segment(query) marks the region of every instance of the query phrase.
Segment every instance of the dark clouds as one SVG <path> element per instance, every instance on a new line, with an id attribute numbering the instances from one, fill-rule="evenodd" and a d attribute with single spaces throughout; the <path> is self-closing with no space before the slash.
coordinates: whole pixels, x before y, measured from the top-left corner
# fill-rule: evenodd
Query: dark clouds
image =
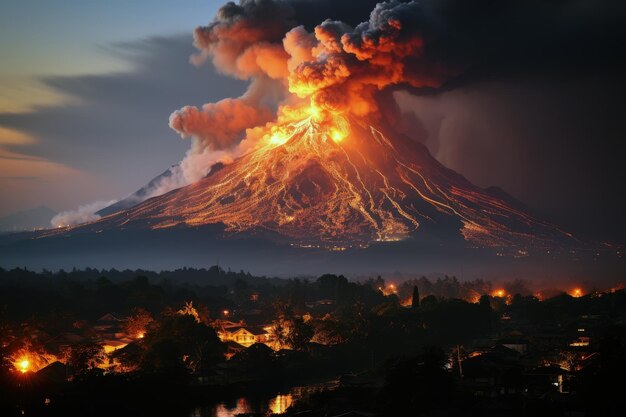
<path id="1" fill-rule="evenodd" d="M 442 162 L 482 186 L 498 185 L 522 200 L 536 210 L 573 231 L 589 236 L 624 241 L 626 226 L 622 179 L 626 174 L 620 151 L 626 130 L 622 122 L 626 109 L 624 97 L 626 90 L 626 49 L 625 4 L 615 1 L 490 1 L 462 2 L 450 0 L 430 3 L 437 9 L 450 29 L 448 38 L 441 41 L 440 52 L 450 60 L 466 66 L 465 72 L 437 92 L 413 91 L 414 99 L 404 95 L 400 100 L 405 110 L 410 109 L 419 126 L 426 129 L 417 135 Z"/>
<path id="2" fill-rule="evenodd" d="M 194 51 L 190 34 L 149 39 L 115 45 L 109 48 L 109 52 L 128 61 L 132 67 L 130 71 L 113 74 L 49 78 L 42 81 L 49 86 L 75 99 L 71 104 L 38 108 L 31 113 L 15 114 L 0 114 L 0 126 L 23 131 L 35 137 L 37 143 L 21 146 L 5 146 L 16 152 L 41 157 L 99 175 L 113 183 L 121 196 L 145 184 L 147 180 L 170 165 L 180 161 L 188 147 L 168 126 L 168 118 L 173 109 L 188 103 L 201 104 L 208 101 L 241 94 L 245 87 L 241 82 L 217 74 L 208 65 L 198 68 L 189 64 L 189 57 Z"/>
<path id="3" fill-rule="evenodd" d="M 440 89 L 407 88 L 417 99 L 404 101 L 405 110 L 413 105 L 413 124 L 407 128 L 420 140 L 425 141 L 431 150 L 442 162 L 483 186 L 498 185 L 524 201 L 537 211 L 575 231 L 592 236 L 624 241 L 626 222 L 621 214 L 626 208 L 621 191 L 625 172 L 619 151 L 626 129 L 620 122 L 626 109 L 624 104 L 626 57 L 626 3 L 613 0 L 423 0 L 420 8 L 429 20 L 416 22 L 429 35 L 424 53 L 444 67 L 458 70 L 460 75 L 452 78 Z M 291 0 L 277 4 L 287 28 L 303 24 L 309 32 L 324 19 L 341 20 L 353 26 L 367 20 L 376 1 Z M 253 6 L 261 5 L 273 10 L 277 3 L 267 0 L 263 2 L 244 1 L 242 6 L 231 6 L 232 15 L 248 15 Z"/>

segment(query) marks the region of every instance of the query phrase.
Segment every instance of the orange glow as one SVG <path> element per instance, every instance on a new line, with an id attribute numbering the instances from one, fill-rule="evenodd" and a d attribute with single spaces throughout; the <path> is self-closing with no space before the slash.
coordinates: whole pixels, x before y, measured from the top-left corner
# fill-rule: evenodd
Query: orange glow
<path id="1" fill-rule="evenodd" d="M 270 399 L 269 404 L 269 408 L 272 414 L 282 414 L 286 412 L 286 411 L 291 405 L 293 401 L 291 394 L 285 395 L 278 395 L 274 398 Z"/>
<path id="2" fill-rule="evenodd" d="M 224 311 L 222 312 L 224 316 L 229 316 L 230 312 L 229 310 L 225 309 L 226 310 L 222 310 Z"/>
<path id="3" fill-rule="evenodd" d="M 36 372 L 58 359 L 55 356 L 47 353 L 35 352 L 23 347 L 10 356 L 10 360 L 15 370 L 23 374 L 32 372 Z"/>
<path id="4" fill-rule="evenodd" d="M 333 129 L 331 129 L 330 132 L 331 137 L 333 141 L 337 143 L 342 141 L 345 137 L 340 131 Z"/>
<path id="5" fill-rule="evenodd" d="M 507 294 L 505 290 L 503 289 L 497 289 L 492 292 L 492 296 L 494 297 L 498 297 L 502 298 L 506 296 Z"/>
<path id="6" fill-rule="evenodd" d="M 584 295 L 583 291 L 582 289 L 577 287 L 577 288 L 572 289 L 569 293 L 572 297 L 578 298 Z"/>
<path id="7" fill-rule="evenodd" d="M 141 332 L 137 334 L 137 338 L 139 339 L 143 339 L 145 337 L 145 333 L 143 332 Z"/>
<path id="8" fill-rule="evenodd" d="M 391 283 L 385 287 L 379 287 L 379 290 L 382 291 L 383 295 L 388 296 L 393 294 L 397 294 L 397 289 L 395 284 Z"/>
<path id="9" fill-rule="evenodd" d="M 30 367 L 30 362 L 27 358 L 23 358 L 25 359 L 20 360 L 18 364 L 18 368 L 20 372 L 24 373 L 28 372 L 28 371 Z"/>
<path id="10" fill-rule="evenodd" d="M 140 219 L 150 219 L 145 226 L 154 229 L 221 224 L 228 235 L 250 232 L 276 233 L 289 244 L 299 248 L 321 248 L 338 251 L 364 247 L 375 242 L 394 242 L 410 238 L 423 225 L 449 224 L 448 218 L 454 219 L 465 239 L 482 247 L 515 247 L 517 242 L 531 242 L 535 247 L 553 243 L 554 230 L 506 202 L 473 186 L 434 160 L 425 148 L 414 143 L 395 129 L 394 121 L 388 120 L 378 93 L 390 86 L 439 87 L 455 70 L 430 67 L 430 59 L 418 64 L 426 42 L 413 29 L 382 9 L 390 20 L 381 26 L 381 31 L 353 32 L 337 22 L 326 22 L 310 32 L 300 25 L 284 34 L 282 45 L 273 41 L 277 27 L 266 28 L 272 33 L 270 39 L 246 22 L 247 17 L 229 13 L 237 23 L 216 25 L 196 32 L 196 43 L 204 52 L 193 59 L 211 57 L 219 70 L 243 80 L 253 80 L 247 93 L 236 99 L 225 99 L 199 108 L 188 106 L 170 115 L 170 126 L 184 137 L 193 137 L 203 145 L 194 145 L 181 167 L 191 166 L 202 174 L 188 186 L 162 195 L 147 203 L 99 220 L 100 224 L 113 228 Z M 286 88 L 280 92 L 262 87 L 267 76 Z M 204 175 L 215 159 L 224 164 L 220 170 Z M 266 101 L 278 101 L 280 108 L 268 110 Z M 528 256 L 524 250 L 515 250 L 516 256 Z"/>
<path id="11" fill-rule="evenodd" d="M 507 224 L 517 223 L 547 228 L 502 201 L 470 188 L 442 168 L 425 162 L 423 151 L 376 128 L 378 120 L 359 117 L 353 113 L 352 98 L 346 97 L 350 109 L 330 105 L 316 98 L 306 96 L 278 109 L 276 120 L 247 130 L 245 141 L 251 144 L 247 152 L 231 162 L 218 172 L 179 192 L 159 197 L 152 205 L 137 205 L 122 217 L 116 215 L 103 220 L 112 225 L 127 222 L 129 216 L 151 218 L 151 228 L 158 229 L 181 225 L 192 227 L 210 224 L 223 224 L 228 234 L 259 230 L 275 232 L 287 238 L 290 244 L 300 248 L 317 247 L 337 251 L 366 246 L 373 242 L 392 242 L 406 239 L 426 222 L 438 222 L 439 217 L 447 216 L 457 218 L 463 225 L 460 231 L 465 239 L 486 247 L 493 247 L 528 238 L 512 231 Z M 391 287 L 382 292 L 394 293 Z M 533 242 L 542 238 L 533 235 Z"/>
<path id="12" fill-rule="evenodd" d="M 288 140 L 284 136 L 279 133 L 274 133 L 270 138 L 270 143 L 278 146 L 283 144 Z"/>
<path id="13" fill-rule="evenodd" d="M 311 116 L 314 120 L 318 120 L 319 119 L 321 115 L 321 111 L 320 110 L 317 106 L 313 105 L 312 104 L 309 108 L 309 112 Z"/>

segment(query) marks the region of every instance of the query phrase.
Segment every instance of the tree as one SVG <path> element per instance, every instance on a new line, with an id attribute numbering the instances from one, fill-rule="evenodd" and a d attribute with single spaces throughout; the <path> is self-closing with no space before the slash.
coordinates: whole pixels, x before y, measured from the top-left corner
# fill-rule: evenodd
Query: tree
<path id="1" fill-rule="evenodd" d="M 151 314 L 147 311 L 141 308 L 135 308 L 130 316 L 125 320 L 124 325 L 124 330 L 126 334 L 133 338 L 143 338 L 148 327 L 154 320 Z"/>
<path id="2" fill-rule="evenodd" d="M 193 317 L 196 322 L 200 323 L 201 321 L 198 311 L 194 308 L 192 300 L 188 302 L 186 302 L 184 306 L 179 310 L 176 313 L 180 315 Z"/>
<path id="3" fill-rule="evenodd" d="M 343 328 L 343 324 L 331 317 L 327 317 L 323 319 L 315 319 L 310 321 L 314 329 L 314 335 L 312 339 L 314 342 L 326 345 L 334 345 L 346 342 L 346 337 L 347 331 Z"/>
<path id="4" fill-rule="evenodd" d="M 419 291 L 417 285 L 414 285 L 413 290 L 411 306 L 413 310 L 417 310 L 419 308 L 420 300 Z"/>
<path id="5" fill-rule="evenodd" d="M 288 344 L 287 338 L 288 334 L 288 330 L 285 324 L 284 320 L 279 318 L 279 319 L 273 321 L 272 326 L 270 330 L 270 333 L 275 344 L 275 348 L 279 349 Z"/>
<path id="6" fill-rule="evenodd" d="M 486 334 L 493 330 L 493 311 L 491 305 L 491 298 L 487 295 L 482 295 L 479 300 L 479 306 L 481 310 L 481 316 L 483 317 L 482 321 L 484 326 L 483 330 Z"/>
<path id="7" fill-rule="evenodd" d="M 487 311 L 491 312 L 491 304 L 490 297 L 487 295 L 482 295 L 479 300 L 479 304 L 481 308 Z"/>
<path id="8" fill-rule="evenodd" d="M 95 369 L 104 362 L 106 361 L 107 357 L 103 348 L 103 347 L 96 343 L 90 342 L 85 342 L 71 346 L 66 353 L 67 365 L 74 369 L 74 374 L 84 374 Z"/>
<path id="9" fill-rule="evenodd" d="M 306 345 L 310 341 L 314 334 L 312 326 L 304 322 L 302 318 L 298 317 L 292 320 L 289 326 L 287 335 L 286 340 L 289 345 L 295 350 L 302 350 Z"/>
<path id="10" fill-rule="evenodd" d="M 183 371 L 195 372 L 208 369 L 223 358 L 224 346 L 213 329 L 198 321 L 193 315 L 185 314 L 175 314 L 162 316 L 158 322 L 153 323 L 145 338 L 145 353 L 142 359 L 141 368 L 145 371 L 168 373 Z"/>

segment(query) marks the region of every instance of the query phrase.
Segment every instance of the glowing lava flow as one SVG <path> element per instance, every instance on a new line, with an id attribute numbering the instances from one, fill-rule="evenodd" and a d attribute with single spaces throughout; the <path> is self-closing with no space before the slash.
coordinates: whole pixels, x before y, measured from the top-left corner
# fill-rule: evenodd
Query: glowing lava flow
<path id="1" fill-rule="evenodd" d="M 269 231 L 293 244 L 332 247 L 361 246 L 376 241 L 389 241 L 405 239 L 422 227 L 457 231 L 466 240 L 482 246 L 508 246 L 519 244 L 524 246 L 549 247 L 556 236 L 562 235 L 558 229 L 537 220 L 502 200 L 473 185 L 462 177 L 440 165 L 423 146 L 402 136 L 390 135 L 370 121 L 310 107 L 282 108 L 277 121 L 251 133 L 260 136 L 257 148 L 216 172 L 193 184 L 145 202 L 131 209 L 105 218 L 97 223 L 97 227 L 148 227 L 156 229 L 182 225 L 193 227 L 211 224 L 224 224 L 228 233 Z"/>

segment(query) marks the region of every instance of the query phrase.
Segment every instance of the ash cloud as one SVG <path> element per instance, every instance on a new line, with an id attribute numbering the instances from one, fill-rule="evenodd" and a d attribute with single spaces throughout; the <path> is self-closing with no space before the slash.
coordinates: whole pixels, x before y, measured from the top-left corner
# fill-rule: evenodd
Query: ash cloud
<path id="1" fill-rule="evenodd" d="M 391 124 L 427 146 L 441 162 L 483 186 L 498 185 L 554 219 L 564 216 L 571 229 L 599 230 L 624 236 L 626 225 L 617 212 L 626 207 L 619 197 L 611 196 L 610 189 L 619 189 L 624 168 L 604 149 L 614 147 L 625 131 L 607 117 L 626 110 L 621 95 L 624 84 L 626 26 L 626 4 L 611 0 L 518 0 L 492 1 L 434 0 L 414 1 L 245 0 L 224 5 L 210 25 L 196 29 L 194 39 L 199 52 L 191 59 L 196 65 L 209 60 L 221 73 L 250 82 L 250 86 L 272 85 L 271 94 L 258 94 L 251 101 L 247 92 L 236 100 L 273 113 L 279 106 L 310 97 L 317 105 L 350 110 L 357 115 L 382 116 Z M 199 176 L 215 161 L 229 161 L 255 145 L 242 140 L 250 130 L 264 123 L 264 117 L 250 118 L 228 134 L 233 143 L 203 133 L 211 130 L 214 107 L 183 110 L 204 120 L 193 130 L 177 124 L 181 112 L 175 113 L 172 128 L 194 139 L 186 160 L 189 169 L 200 166 Z M 577 96 L 580 81 L 598 86 L 598 92 L 586 90 Z M 612 109 L 604 115 L 583 103 L 587 101 Z M 563 93 L 570 100 L 583 102 L 578 106 L 564 105 L 557 97 Z M 609 201 L 605 209 L 592 208 L 592 201 Z M 602 136 L 602 146 L 588 144 L 589 138 Z M 534 93 L 523 97 L 525 85 Z M 581 188 L 593 198 L 582 197 Z M 580 165 L 588 167 L 581 175 Z"/>
<path id="2" fill-rule="evenodd" d="M 240 97 L 206 104 L 201 107 L 186 106 L 170 115 L 170 126 L 183 137 L 192 139 L 192 145 L 181 165 L 181 172 L 186 181 L 191 182 L 205 176 L 213 162 L 227 163 L 255 146 L 253 134 L 247 134 L 275 119 L 278 107 L 309 100 L 321 108 L 349 111 L 361 117 L 378 111 L 375 96 L 377 92 L 389 86 L 405 83 L 414 87 L 439 86 L 449 75 L 443 64 L 432 60 L 426 50 L 427 42 L 434 37 L 435 26 L 428 23 L 431 19 L 427 11 L 414 1 L 404 3 L 395 0 L 385 3 L 363 2 L 351 7 L 352 15 L 366 18 L 353 28 L 353 19 L 348 23 L 331 18 L 344 16 L 349 2 L 315 1 L 320 10 L 310 13 L 313 2 L 302 0 L 283 1 L 275 0 L 258 1 L 242 0 L 237 4 L 230 2 L 223 6 L 209 25 L 194 30 L 194 44 L 199 52 L 190 58 L 196 66 L 209 60 L 219 72 L 249 82 L 248 90 Z M 314 16 L 320 17 L 313 27 Z"/>
<path id="3" fill-rule="evenodd" d="M 618 151 L 626 129 L 617 122 L 624 115 L 626 15 L 624 2 L 608 0 L 475 0 L 437 0 L 380 2 L 368 0 L 247 0 L 226 4 L 209 24 L 194 32 L 195 52 L 188 37 L 160 38 L 122 46 L 125 56 L 140 53 L 133 71 L 127 74 L 49 79 L 47 84 L 80 99 L 82 104 L 40 109 L 25 115 L 0 114 L 0 124 L 46 138 L 31 146 L 33 153 L 95 170 L 127 186 L 128 165 L 141 172 L 156 172 L 176 161 L 171 155 L 187 152 L 171 176 L 155 186 L 152 196 L 203 178 L 216 162 L 227 163 L 256 146 L 251 132 L 274 118 L 279 107 L 302 100 L 288 90 L 301 80 L 316 76 L 327 85 L 311 92 L 319 102 L 341 107 L 347 97 L 355 112 L 381 114 L 416 140 L 423 142 L 440 161 L 481 185 L 497 185 L 555 219 L 586 230 L 621 236 L 626 233 L 626 204 L 618 193 L 625 173 Z M 170 116 L 170 126 L 191 143 L 187 148 L 169 138 L 165 121 L 175 107 L 181 108 Z"/>

